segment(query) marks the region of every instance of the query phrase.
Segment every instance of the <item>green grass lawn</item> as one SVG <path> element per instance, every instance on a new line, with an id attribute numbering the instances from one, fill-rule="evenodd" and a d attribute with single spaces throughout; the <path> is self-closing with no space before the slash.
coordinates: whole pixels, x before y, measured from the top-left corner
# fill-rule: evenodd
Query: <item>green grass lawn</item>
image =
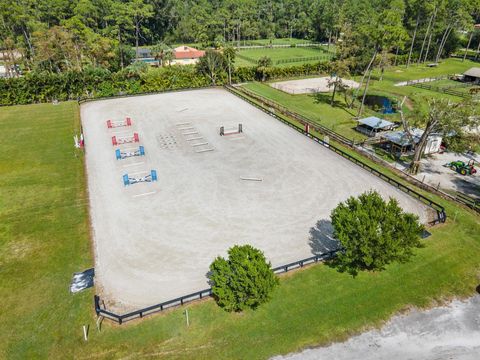
<path id="1" fill-rule="evenodd" d="M 374 80 L 371 84 L 370 91 L 380 91 L 389 93 L 395 95 L 400 98 L 406 95 L 413 101 L 420 103 L 427 99 L 432 97 L 443 98 L 449 98 L 455 101 L 461 100 L 461 98 L 411 86 L 394 86 L 394 84 L 403 81 L 434 77 L 442 75 L 455 74 L 460 74 L 475 65 L 475 63 L 466 59 L 463 63 L 461 59 L 450 58 L 442 61 L 437 67 L 430 68 L 424 65 L 417 66 L 415 65 L 410 66 L 408 69 L 404 66 L 393 67 L 384 72 L 383 81 Z M 379 71 L 375 71 L 373 75 L 380 76 Z M 359 80 L 361 77 L 357 75 L 356 79 Z"/>
<path id="2" fill-rule="evenodd" d="M 290 109 L 339 133 L 344 136 L 358 140 L 366 139 L 363 135 L 354 130 L 356 123 L 352 118 L 357 115 L 358 108 L 348 109 L 340 93 L 336 98 L 336 107 L 331 107 L 329 103 L 330 94 L 306 94 L 292 95 L 275 89 L 265 83 L 250 83 L 243 86 L 265 97 L 269 98 Z M 446 59 L 437 67 L 431 68 L 424 65 L 419 66 L 413 65 L 407 69 L 403 66 L 391 68 L 384 72 L 382 81 L 374 80 L 381 75 L 378 70 L 373 73 L 375 79 L 371 81 L 368 92 L 369 94 L 382 95 L 401 101 L 406 94 L 409 100 L 404 110 L 407 115 L 415 105 L 425 109 L 428 98 L 449 98 L 455 101 L 462 100 L 458 97 L 411 86 L 394 86 L 394 84 L 403 81 L 456 73 L 461 73 L 470 68 L 474 63 L 467 60 L 463 62 L 459 59 Z M 401 121 L 398 114 L 385 115 L 376 113 L 366 106 L 362 116 L 374 115 L 393 121 Z M 458 82 L 447 80 L 439 80 L 451 84 L 459 84 Z M 362 76 L 355 76 L 355 80 L 360 81 Z M 362 89 L 357 94 L 362 95 Z"/>
<path id="3" fill-rule="evenodd" d="M 456 296 L 471 296 L 479 283 L 480 255 L 480 221 L 472 212 L 432 196 L 444 205 L 450 218 L 448 223 L 431 229 L 432 235 L 409 264 L 393 264 L 381 273 L 362 273 L 356 278 L 340 273 L 325 265 L 317 265 L 283 276 L 271 302 L 255 311 L 247 311 L 241 314 L 229 314 L 219 309 L 211 299 L 189 305 L 190 328 L 185 325 L 184 307 L 119 326 L 105 321 L 101 332 L 96 331 L 93 307 L 93 289 L 74 295 L 69 294 L 68 287 L 73 272 L 92 266 L 91 246 L 89 237 L 83 157 L 73 150 L 72 134 L 79 126 L 77 104 L 70 102 L 54 106 L 49 104 L 0 108 L 0 151 L 3 155 L 0 161 L 0 217 L 1 273 L 0 292 L 3 302 L 0 317 L 0 358 L 12 359 L 43 358 L 115 359 L 122 358 L 161 357 L 175 359 L 260 359 L 342 339 L 373 326 L 378 326 L 395 313 L 411 306 L 429 306 Z M 82 339 L 82 324 L 90 325 L 90 337 L 86 344 Z"/>
<path id="4" fill-rule="evenodd" d="M 412 86 L 394 86 L 395 83 L 403 81 L 419 79 L 451 74 L 460 74 L 477 64 L 468 60 L 462 61 L 461 59 L 451 58 L 442 61 L 437 67 L 430 68 L 424 65 L 417 66 L 415 65 L 409 67 L 408 69 L 404 66 L 393 67 L 384 72 L 383 81 L 374 80 L 369 88 L 369 92 L 384 94 L 393 96 L 400 100 L 406 95 L 412 105 L 406 107 L 406 114 L 413 105 L 426 110 L 427 106 L 427 101 L 432 98 L 447 98 L 453 101 L 462 101 L 461 97 L 445 94 L 444 93 L 420 88 Z M 379 71 L 375 71 L 375 75 L 380 76 Z M 359 76 L 355 79 L 360 80 Z"/>
<path id="5" fill-rule="evenodd" d="M 275 45 L 285 45 L 308 44 L 314 44 L 311 40 L 306 39 L 288 38 L 278 38 L 274 39 L 268 39 L 246 40 L 240 40 L 240 46 L 250 46 L 255 45 L 264 46 L 272 44 Z M 198 48 L 203 49 L 205 44 L 201 43 L 196 43 L 192 42 L 190 43 L 185 43 L 169 44 L 169 46 L 173 48 L 185 45 Z M 236 41 L 232 42 L 230 41 L 228 45 L 236 47 L 239 43 Z M 155 45 L 144 45 L 139 48 L 151 48 Z M 330 46 L 333 50 L 334 45 Z M 135 50 L 135 47 L 131 48 Z"/>
<path id="6" fill-rule="evenodd" d="M 458 81 L 447 79 L 442 79 L 444 80 L 439 80 L 426 83 L 427 84 L 435 87 L 444 88 L 456 88 L 464 86 L 464 83 Z"/>
<path id="7" fill-rule="evenodd" d="M 331 55 L 326 51 L 327 47 L 288 47 L 284 48 L 260 48 L 239 50 L 236 62 L 236 66 L 251 66 L 256 64 L 256 63 L 261 57 L 266 56 L 271 58 L 274 66 L 286 66 L 299 65 L 305 63 L 313 63 L 329 59 Z M 284 60 L 293 60 L 295 59 L 300 60 L 304 58 L 311 58 L 315 57 L 316 59 L 301 61 L 289 62 L 277 64 L 277 62 Z M 242 56 L 252 59 L 251 61 L 242 58 Z"/>
<path id="8" fill-rule="evenodd" d="M 251 40 L 247 40 L 248 43 L 259 45 L 267 45 L 272 44 L 276 45 L 295 44 L 302 44 L 313 43 L 312 41 L 307 39 L 287 38 L 276 38 L 274 39 L 263 39 Z"/>
<path id="9" fill-rule="evenodd" d="M 78 106 L 73 101 L 56 106 L 49 104 L 0 108 L 0 226 L 0 296 L 2 303 L 0 314 L 0 358 L 60 358 L 80 342 L 81 324 L 92 323 L 91 298 L 93 294 L 92 290 L 73 296 L 69 292 L 69 284 L 73 272 L 81 271 L 92 266 L 91 248 L 87 218 L 87 205 L 82 154 L 74 152 L 72 135 L 79 127 Z"/>
<path id="10" fill-rule="evenodd" d="M 330 106 L 330 100 L 331 94 L 306 94 L 292 95 L 273 88 L 267 84 L 256 82 L 243 85 L 246 88 L 253 91 L 262 96 L 269 98 L 293 111 L 306 117 L 313 121 L 325 126 L 350 139 L 363 140 L 367 137 L 353 129 L 357 123 L 352 119 L 357 114 L 356 110 L 347 108 L 341 93 L 335 99 L 337 106 L 334 107 Z"/>
<path id="11" fill-rule="evenodd" d="M 410 80 L 426 78 L 451 74 L 460 74 L 472 67 L 478 66 L 478 64 L 469 60 L 462 61 L 462 59 L 452 58 L 444 59 L 435 67 L 429 67 L 424 64 L 418 65 L 414 64 L 407 68 L 404 65 L 390 68 L 385 72 L 384 77 L 385 81 L 394 83 L 397 82 Z"/>
<path id="12" fill-rule="evenodd" d="M 442 80 L 441 80 L 429 82 L 425 84 L 432 87 L 431 91 L 438 91 L 442 92 L 444 90 L 448 89 L 457 92 L 465 94 L 469 94 L 471 89 L 477 87 L 471 83 L 465 83 L 458 81 L 446 79 Z"/>
<path id="13" fill-rule="evenodd" d="M 282 45 L 305 44 L 311 44 L 316 42 L 307 39 L 287 38 L 277 38 L 273 39 L 267 39 L 245 40 L 240 40 L 240 46 L 252 46 L 257 45 L 264 46 L 272 44 L 275 45 Z M 239 43 L 236 41 L 229 41 L 228 44 L 236 47 Z"/>

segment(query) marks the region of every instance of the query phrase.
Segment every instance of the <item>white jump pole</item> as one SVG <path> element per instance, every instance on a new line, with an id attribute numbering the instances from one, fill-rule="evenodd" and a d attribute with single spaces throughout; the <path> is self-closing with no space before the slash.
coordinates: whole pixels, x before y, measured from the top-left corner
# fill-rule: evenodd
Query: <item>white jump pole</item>
<path id="1" fill-rule="evenodd" d="M 83 325 L 83 329 L 84 339 L 86 341 L 88 341 L 88 325 Z"/>

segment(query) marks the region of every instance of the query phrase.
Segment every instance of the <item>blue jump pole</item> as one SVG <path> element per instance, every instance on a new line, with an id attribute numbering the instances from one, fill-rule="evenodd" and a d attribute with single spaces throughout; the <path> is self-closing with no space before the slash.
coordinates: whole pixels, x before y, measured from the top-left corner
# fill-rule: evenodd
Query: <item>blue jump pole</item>
<path id="1" fill-rule="evenodd" d="M 157 174 L 156 170 L 151 170 L 151 175 L 152 181 L 157 181 Z"/>

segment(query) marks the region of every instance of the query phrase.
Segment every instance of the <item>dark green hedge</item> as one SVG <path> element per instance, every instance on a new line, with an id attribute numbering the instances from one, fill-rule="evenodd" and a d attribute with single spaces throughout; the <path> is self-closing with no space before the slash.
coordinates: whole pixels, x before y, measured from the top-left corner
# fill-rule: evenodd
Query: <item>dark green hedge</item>
<path id="1" fill-rule="evenodd" d="M 164 68 L 150 69 L 145 72 L 135 72 L 128 68 L 115 74 L 103 69 L 88 69 L 81 72 L 72 71 L 59 74 L 39 73 L 29 73 L 25 76 L 20 78 L 0 79 L 0 105 L 26 104 L 48 102 L 55 100 L 61 101 L 84 98 L 92 98 L 145 93 L 186 88 L 204 87 L 210 85 L 210 80 L 205 76 L 197 73 L 194 66 L 173 66 Z M 262 70 L 251 67 L 241 67 L 236 69 L 232 76 L 233 81 L 238 83 L 262 79 L 264 73 L 267 80 L 324 73 L 329 73 L 329 63 L 319 63 L 285 67 L 275 67 Z M 216 85 L 223 85 L 227 80 L 226 74 L 221 74 Z"/>
<path id="2" fill-rule="evenodd" d="M 209 85 L 209 80 L 203 76 L 196 73 L 194 68 L 190 66 L 181 67 L 177 66 L 168 68 L 152 69 L 144 73 L 137 73 L 126 70 L 114 73 L 101 69 L 91 69 L 80 72 L 73 71 L 59 74 L 39 73 L 28 73 L 25 77 L 0 80 L 0 105 L 28 104 L 32 103 L 49 102 L 56 99 L 61 101 L 91 97 L 102 97 L 149 92 L 154 92 L 191 87 L 200 87 Z"/>

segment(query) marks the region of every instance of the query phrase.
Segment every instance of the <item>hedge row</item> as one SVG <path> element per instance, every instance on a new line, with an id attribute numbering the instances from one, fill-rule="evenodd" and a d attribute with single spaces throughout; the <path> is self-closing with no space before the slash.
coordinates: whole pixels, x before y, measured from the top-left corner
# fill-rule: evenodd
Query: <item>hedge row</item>
<path id="1" fill-rule="evenodd" d="M 88 97 L 103 97 L 127 94 L 134 94 L 144 92 L 152 92 L 191 87 L 200 87 L 209 85 L 209 80 L 204 76 L 197 74 L 193 67 L 178 67 L 151 69 L 144 73 L 138 73 L 127 71 L 112 73 L 103 69 L 90 69 L 82 72 L 72 71 L 59 74 L 39 73 L 28 73 L 25 77 L 5 79 L 0 80 L 0 105 L 28 104 L 33 103 L 49 102 L 53 100 L 63 101 Z"/>
<path id="2" fill-rule="evenodd" d="M 162 68 L 151 69 L 142 73 L 137 73 L 127 70 L 114 73 L 101 69 L 89 69 L 82 72 L 68 72 L 60 74 L 36 73 L 29 73 L 25 76 L 20 78 L 0 79 L 0 105 L 30 104 L 44 102 L 74 100 L 87 97 L 91 98 L 144 93 L 178 89 L 202 87 L 210 85 L 210 80 L 204 75 L 198 73 L 194 66 L 173 66 Z M 254 67 L 241 67 L 236 69 L 232 77 L 233 82 L 244 82 L 263 79 L 276 79 L 330 72 L 329 63 L 318 63 L 279 68 L 267 68 L 262 72 Z M 221 73 L 216 85 L 222 85 L 226 83 L 227 79 L 226 73 Z"/>

